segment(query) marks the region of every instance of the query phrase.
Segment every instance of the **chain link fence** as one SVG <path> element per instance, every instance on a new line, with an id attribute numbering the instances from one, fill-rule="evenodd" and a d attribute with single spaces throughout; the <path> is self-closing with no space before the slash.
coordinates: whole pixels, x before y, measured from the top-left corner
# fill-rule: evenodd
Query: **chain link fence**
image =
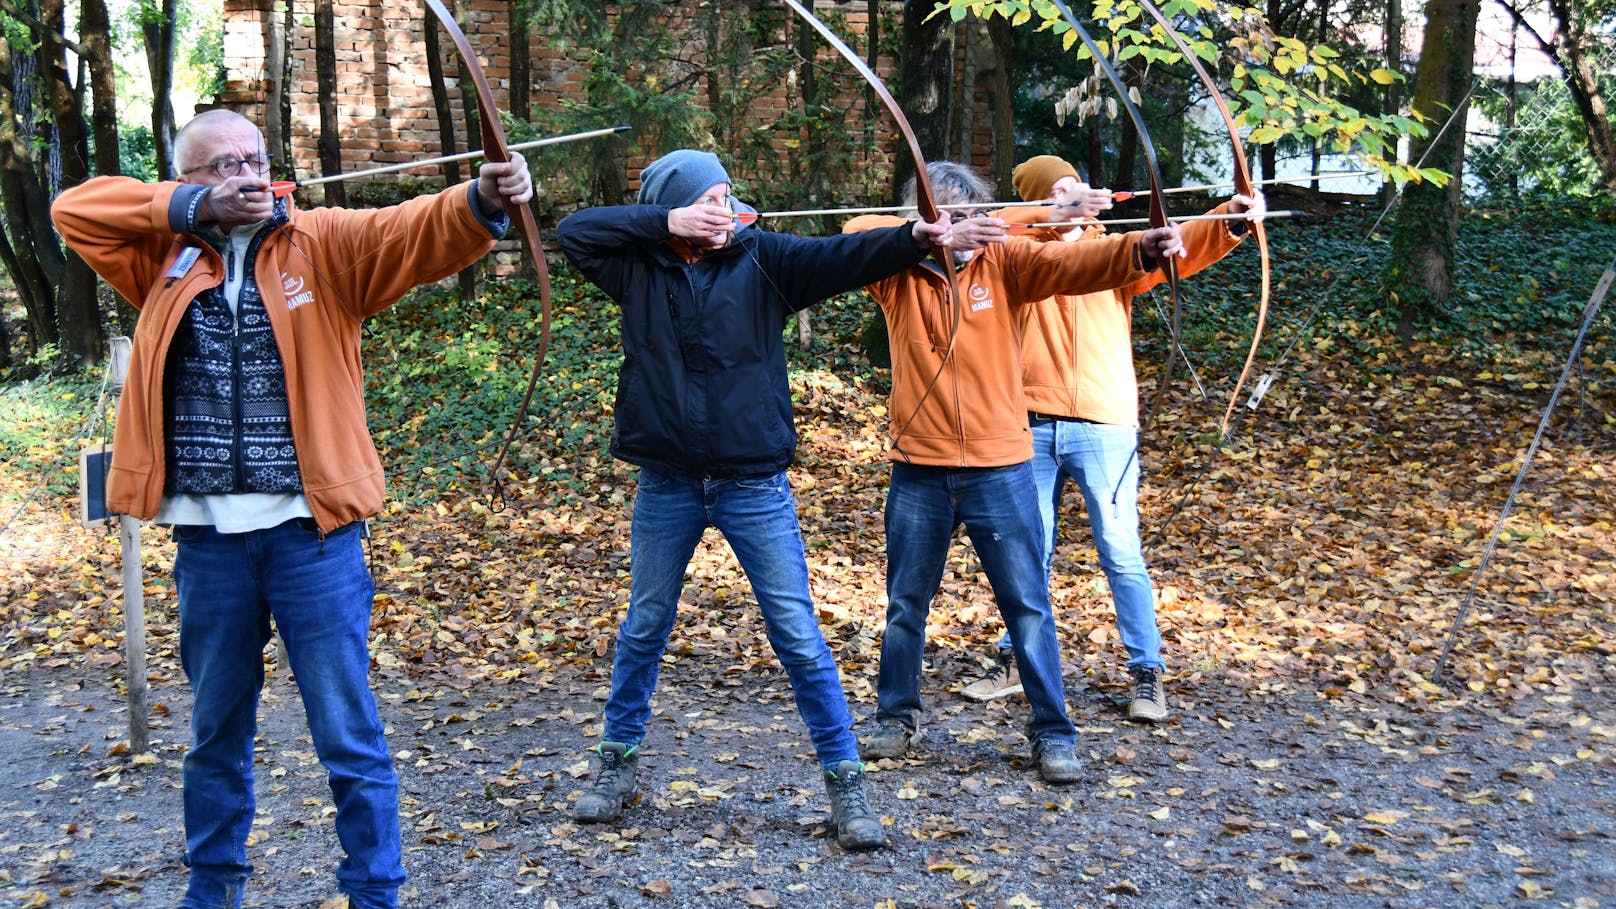
<path id="1" fill-rule="evenodd" d="M 1471 196 L 1504 195 L 1519 196 L 1550 192 L 1580 195 L 1596 191 L 1600 184 L 1598 169 L 1588 144 L 1587 130 L 1577 112 L 1569 89 L 1556 70 L 1540 68 L 1526 74 L 1535 77 L 1510 79 L 1508 67 L 1501 72 L 1479 75 L 1467 126 L 1466 189 Z M 1616 33 L 1589 51 L 1589 63 L 1609 98 L 1616 85 Z"/>

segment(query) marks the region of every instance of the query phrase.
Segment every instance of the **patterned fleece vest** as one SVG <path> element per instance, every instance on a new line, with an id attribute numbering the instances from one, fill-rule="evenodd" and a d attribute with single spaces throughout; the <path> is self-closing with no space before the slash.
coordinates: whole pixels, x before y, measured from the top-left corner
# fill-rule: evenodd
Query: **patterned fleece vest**
<path id="1" fill-rule="evenodd" d="M 170 347 L 165 376 L 167 466 L 165 484 L 166 494 L 296 493 L 303 490 L 291 429 L 283 366 L 256 280 L 254 259 L 268 228 L 254 237 L 243 256 L 245 268 L 235 317 L 220 287 L 206 290 L 191 303 Z"/>

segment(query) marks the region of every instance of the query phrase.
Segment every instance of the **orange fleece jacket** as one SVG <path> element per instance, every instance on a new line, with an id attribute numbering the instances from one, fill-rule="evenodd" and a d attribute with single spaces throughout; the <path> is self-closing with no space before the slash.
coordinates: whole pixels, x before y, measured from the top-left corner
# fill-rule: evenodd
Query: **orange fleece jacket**
<path id="1" fill-rule="evenodd" d="M 1139 283 L 1147 278 L 1137 233 L 1107 236 L 1087 243 L 1045 243 L 1018 236 L 979 251 L 955 276 L 965 298 L 956 318 L 948 303 L 948 280 L 928 261 L 866 288 L 885 312 L 890 339 L 893 387 L 889 409 L 892 460 L 944 467 L 1001 467 L 1029 460 L 1033 454 L 1021 382 L 1023 314 L 1027 303 L 1060 293 L 1083 294 Z M 864 216 L 846 223 L 844 234 L 902 222 L 891 216 Z"/>
<path id="2" fill-rule="evenodd" d="M 1138 426 L 1138 390 L 1132 355 L 1131 304 L 1134 297 L 1167 280 L 1159 269 L 1143 280 L 1117 289 L 1077 295 L 1055 295 L 1026 306 L 1022 365 L 1027 410 L 1054 416 L 1073 417 L 1109 424 Z M 1232 221 L 1192 221 L 1181 226 L 1188 257 L 1179 264 L 1180 277 L 1189 277 L 1230 253 L 1244 238 L 1231 232 Z M 1049 208 L 1017 208 L 993 213 L 1009 222 L 1030 223 L 1047 220 Z M 1044 241 L 1080 245 L 1107 236 L 1104 226 L 1095 223 L 1077 241 L 1066 241 L 1052 230 L 1037 234 Z M 1224 214 L 1229 209 L 1226 202 L 1211 213 Z"/>
<path id="3" fill-rule="evenodd" d="M 307 501 L 320 530 L 328 531 L 376 513 L 384 498 L 382 467 L 366 423 L 360 345 L 362 320 L 389 306 L 418 284 L 446 278 L 485 255 L 495 242 L 471 208 L 467 183 L 388 208 L 373 210 L 316 209 L 291 213 L 291 220 L 262 241 L 254 271 L 284 365 L 292 430 Z M 101 177 L 64 192 L 53 205 L 52 217 L 67 244 L 139 311 L 126 387 L 119 406 L 106 499 L 112 511 L 146 519 L 155 515 L 163 495 L 165 476 L 163 373 L 171 341 L 191 301 L 205 289 L 224 283 L 224 260 L 209 243 L 176 233 L 170 223 L 170 200 L 181 183 L 145 183 L 125 177 Z M 201 250 L 193 264 L 184 269 L 176 262 L 187 248 Z"/>

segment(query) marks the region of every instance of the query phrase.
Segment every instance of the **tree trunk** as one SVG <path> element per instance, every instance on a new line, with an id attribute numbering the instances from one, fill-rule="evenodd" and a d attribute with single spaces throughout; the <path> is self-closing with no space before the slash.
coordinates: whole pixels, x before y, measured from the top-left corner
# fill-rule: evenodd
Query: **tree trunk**
<path id="1" fill-rule="evenodd" d="M 1413 143 L 1411 159 L 1447 171 L 1453 177 L 1441 188 L 1428 181 L 1408 186 L 1393 229 L 1390 262 L 1386 274 L 1386 286 L 1397 302 L 1400 334 L 1407 339 L 1418 322 L 1436 314 L 1449 297 L 1451 266 L 1455 255 L 1462 184 L 1465 110 L 1454 110 L 1465 101 L 1472 78 L 1476 29 L 1480 0 L 1430 0 L 1412 107 L 1433 121 L 1430 135 Z M 1441 129 L 1451 116 L 1458 118 L 1448 129 Z"/>
<path id="2" fill-rule="evenodd" d="M 1083 181 L 1095 187 L 1107 187 L 1103 135 L 1103 117 L 1093 116 L 1088 118 L 1086 136 L 1086 168 L 1083 173 Z"/>
<path id="3" fill-rule="evenodd" d="M 992 139 L 991 178 L 998 185 L 1001 199 L 1009 199 L 1013 190 L 1011 177 L 1015 164 L 1013 70 L 1013 49 L 1012 30 L 1008 19 L 1001 15 L 987 19 L 987 28 L 995 63 L 992 78 L 990 101 L 992 109 Z"/>
<path id="4" fill-rule="evenodd" d="M 627 140 L 619 135 L 613 135 L 605 141 L 588 143 L 594 153 L 591 162 L 591 184 L 594 189 L 594 204 L 615 205 L 630 201 L 628 176 L 625 164 Z M 626 7 L 618 6 L 613 24 L 610 45 L 621 47 L 631 46 L 628 33 L 635 26 L 636 18 L 628 14 Z M 605 98 L 597 98 L 597 94 L 604 94 L 605 89 L 592 87 L 590 100 L 604 109 L 611 109 L 611 102 Z"/>
<path id="5" fill-rule="evenodd" d="M 1596 76 L 1587 57 L 1577 49 L 1568 51 L 1567 57 L 1570 64 L 1565 73 L 1565 81 L 1589 135 L 1591 151 L 1600 169 L 1605 189 L 1616 198 L 1616 139 Z"/>
<path id="6" fill-rule="evenodd" d="M 925 21 L 933 6 L 929 2 L 904 2 L 899 53 L 899 93 L 895 99 L 908 118 L 922 152 L 929 162 L 946 153 L 948 138 L 948 118 L 953 86 L 954 28 L 949 16 L 937 16 Z M 905 184 L 915 175 L 915 163 L 906 152 L 899 152 L 893 171 L 893 199 L 900 198 Z"/>
<path id="7" fill-rule="evenodd" d="M 1404 21 L 1401 6 L 1403 0 L 1386 0 L 1385 25 L 1385 66 L 1393 72 L 1401 73 L 1403 64 L 1403 33 Z M 1384 89 L 1384 113 L 1394 115 L 1399 112 L 1401 104 L 1401 88 L 1403 83 L 1399 80 L 1392 80 Z"/>
<path id="8" fill-rule="evenodd" d="M 875 161 L 880 148 L 875 138 L 880 104 L 873 85 L 866 83 L 864 90 L 865 105 L 863 150 L 865 158 L 864 173 L 874 173 Z M 882 0 L 867 0 L 866 7 L 867 28 L 865 61 L 871 72 L 878 72 L 882 11 Z M 860 194 L 860 198 L 873 198 L 878 190 L 873 180 L 866 180 L 865 192 Z"/>
<path id="9" fill-rule="evenodd" d="M 1118 117 L 1119 139 L 1112 180 L 1106 184 L 1109 188 L 1128 189 L 1138 185 L 1134 176 L 1139 155 L 1139 137 L 1131 118 L 1124 115 Z M 1122 66 L 1117 68 L 1118 74 L 1125 86 L 1130 85 L 1129 81 L 1130 76 L 1135 76 L 1132 67 Z M 1124 99 L 1118 99 L 1119 112 Z"/>
<path id="10" fill-rule="evenodd" d="M 1566 0 L 1549 0 L 1549 7 L 1557 23 L 1560 39 L 1557 46 L 1550 46 L 1540 38 L 1534 30 L 1529 29 L 1540 45 L 1561 68 L 1562 76 L 1589 136 L 1590 149 L 1601 173 L 1605 188 L 1612 196 L 1616 196 L 1616 138 L 1596 74 L 1585 51 L 1594 40 L 1586 31 L 1576 12 Z"/>
<path id="11" fill-rule="evenodd" d="M 88 58 L 89 78 L 93 102 L 92 130 L 95 152 L 95 172 L 100 175 L 117 175 L 121 173 L 119 138 L 117 126 L 117 101 L 110 25 L 105 0 L 81 0 L 81 41 L 95 52 L 95 56 Z"/>
<path id="12" fill-rule="evenodd" d="M 319 132 L 318 145 L 322 176 L 337 176 L 343 172 L 340 122 L 336 99 L 338 76 L 336 68 L 333 0 L 315 0 L 314 9 L 315 60 L 319 100 Z M 343 182 L 337 181 L 325 185 L 325 204 L 332 207 L 344 207 L 347 201 Z M 428 28 L 433 27 L 428 19 Z"/>
<path id="13" fill-rule="evenodd" d="M 1387 69 L 1401 74 L 1403 51 L 1402 33 L 1404 22 L 1401 8 L 1402 0 L 1386 0 L 1385 26 L 1386 42 L 1385 52 Z M 1395 79 L 1385 87 L 1384 114 L 1397 115 L 1401 108 L 1401 81 Z M 1396 184 L 1389 180 L 1384 183 L 1382 194 L 1384 202 L 1389 205 L 1396 193 Z"/>
<path id="14" fill-rule="evenodd" d="M 12 337 L 3 312 L 0 312 L 0 371 L 8 371 L 13 367 L 14 361 L 12 351 Z M 3 234 L 0 234 L 0 246 L 4 247 L 4 258 L 8 264 L 14 258 L 9 255 L 10 251 L 9 244 L 4 243 Z"/>
<path id="15" fill-rule="evenodd" d="M 290 74 L 287 36 L 293 31 L 290 19 L 293 5 L 288 2 L 277 8 L 272 2 L 266 11 L 264 27 L 265 65 L 266 78 L 264 87 L 265 95 L 263 127 L 267 151 L 283 163 L 284 173 L 290 178 L 295 179 L 290 132 L 290 93 L 288 89 Z"/>
<path id="16" fill-rule="evenodd" d="M 45 79 L 46 93 L 57 129 L 61 188 L 70 188 L 84 182 L 91 173 L 88 135 L 83 113 L 84 95 L 73 85 L 70 75 L 66 45 L 57 39 L 41 42 L 37 52 Z M 59 345 L 63 356 L 71 366 L 81 367 L 100 361 L 103 351 L 101 324 L 94 272 L 69 249 L 57 296 L 56 313 Z M 62 0 L 46 0 L 41 6 L 41 19 L 56 36 L 64 35 L 65 11 Z M 52 231 L 40 235 L 56 242 Z"/>
<path id="17" fill-rule="evenodd" d="M 509 111 L 518 119 L 531 124 L 533 117 L 531 94 L 531 28 L 528 6 L 519 0 L 512 0 L 509 6 L 511 75 L 509 85 Z M 538 281 L 537 260 L 545 254 L 542 250 L 528 250 L 529 255 L 522 257 L 521 274 L 530 281 Z M 537 195 L 528 204 L 531 208 L 537 200 Z M 512 155 L 522 155 L 520 151 Z"/>
<path id="18" fill-rule="evenodd" d="M 13 285 L 22 301 L 29 326 L 29 354 L 35 353 L 42 344 L 55 344 L 58 339 L 55 292 L 66 264 L 48 216 L 50 197 L 38 177 L 34 160 L 32 137 L 25 131 L 40 119 L 33 102 L 31 74 L 37 66 L 33 56 L 13 55 L 9 44 L 0 36 L 0 202 L 8 245 L 3 258 Z"/>
<path id="19" fill-rule="evenodd" d="M 724 12 L 722 0 L 711 0 L 702 5 L 702 24 L 706 46 L 706 59 L 709 64 L 706 73 L 705 83 L 707 108 L 712 117 L 715 135 L 721 146 L 727 147 L 733 136 L 733 125 L 729 106 L 725 102 L 725 78 L 716 62 L 723 58 L 723 40 L 725 32 Z M 800 58 L 803 51 L 800 37 L 797 48 Z"/>
<path id="20" fill-rule="evenodd" d="M 450 155 L 458 153 L 453 111 L 448 94 L 448 86 L 443 66 L 440 27 L 435 19 L 427 18 L 424 22 L 424 43 L 440 139 L 439 154 Z M 457 278 L 459 300 L 468 301 L 475 299 L 477 274 L 475 264 L 459 272 Z M 459 161 L 449 161 L 440 165 L 447 186 L 460 183 Z M 468 119 L 468 132 L 475 127 L 475 119 Z M 468 107 L 463 102 L 462 111 L 469 118 Z M 462 89 L 462 101 L 467 102 L 467 97 Z"/>
<path id="21" fill-rule="evenodd" d="M 963 50 L 959 55 L 963 67 L 953 80 L 956 87 L 950 103 L 949 130 L 949 144 L 941 155 L 946 159 L 970 166 L 976 165 L 973 137 L 976 129 L 977 87 L 983 72 L 982 48 L 985 31 L 980 20 L 972 19 L 961 23 L 956 29 L 957 41 Z"/>
<path id="22" fill-rule="evenodd" d="M 822 117 L 823 105 L 815 60 L 818 48 L 818 37 L 811 25 L 798 17 L 797 24 L 797 40 L 798 64 L 796 73 L 799 96 L 797 108 L 807 113 L 805 142 L 806 156 L 806 173 L 797 173 L 798 184 L 806 189 L 805 208 L 819 208 L 827 195 L 825 171 L 822 163 L 827 151 L 827 141 Z"/>
<path id="23" fill-rule="evenodd" d="M 509 4 L 509 29 L 511 70 L 509 86 L 509 108 L 512 115 L 525 122 L 530 122 L 533 118 L 531 95 L 531 28 L 527 4 L 518 0 L 512 0 Z"/>
<path id="24" fill-rule="evenodd" d="M 142 33 L 153 95 L 153 107 L 151 113 L 151 128 L 156 158 L 156 168 L 159 179 L 170 179 L 174 178 L 173 144 L 176 120 L 172 104 L 174 60 L 174 25 L 177 13 L 177 0 L 161 0 L 160 18 L 142 23 Z"/>

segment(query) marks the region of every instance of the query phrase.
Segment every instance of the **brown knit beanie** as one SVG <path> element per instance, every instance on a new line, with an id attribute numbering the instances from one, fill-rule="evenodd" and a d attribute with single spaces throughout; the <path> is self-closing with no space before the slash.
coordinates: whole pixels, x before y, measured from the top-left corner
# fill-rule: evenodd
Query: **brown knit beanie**
<path id="1" fill-rule="evenodd" d="M 1012 174 L 1012 182 L 1021 199 L 1028 202 L 1039 202 L 1047 200 L 1054 185 L 1061 178 L 1067 176 L 1078 178 L 1078 174 L 1072 166 L 1062 158 L 1052 155 L 1040 155 L 1031 158 L 1016 167 Z"/>

